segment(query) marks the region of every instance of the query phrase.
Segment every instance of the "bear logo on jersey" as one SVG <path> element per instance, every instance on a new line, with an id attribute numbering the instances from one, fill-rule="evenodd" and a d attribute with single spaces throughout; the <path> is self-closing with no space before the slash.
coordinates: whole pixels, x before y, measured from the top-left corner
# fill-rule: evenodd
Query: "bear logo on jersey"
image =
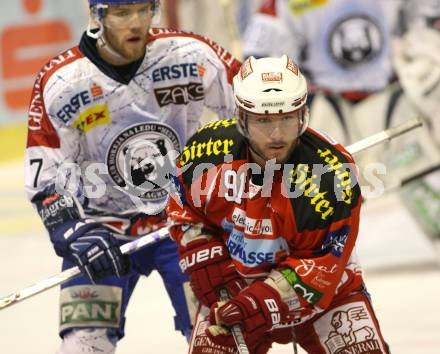
<path id="1" fill-rule="evenodd" d="M 138 186 L 142 185 L 146 181 L 157 181 L 159 174 L 158 168 L 164 165 L 163 157 L 167 155 L 167 149 L 163 139 L 159 139 L 154 141 L 144 140 L 140 140 L 133 144 L 124 148 L 123 153 L 129 165 L 130 172 L 128 176 L 133 184 L 133 185 Z"/>
<path id="2" fill-rule="evenodd" d="M 114 139 L 107 154 L 107 162 L 110 176 L 116 184 L 127 192 L 133 195 L 150 200 L 157 200 L 167 196 L 170 183 L 169 175 L 173 172 L 174 159 L 180 149 L 180 143 L 177 134 L 169 127 L 165 125 L 157 123 L 148 123 L 146 124 L 138 124 L 127 129 Z"/>
<path id="3" fill-rule="evenodd" d="M 345 68 L 353 67 L 361 65 L 371 61 L 378 57 L 384 46 L 384 39 L 380 27 L 371 19 L 365 16 L 354 16 L 345 18 L 336 24 L 329 35 L 328 42 L 329 50 L 332 56 L 339 65 Z"/>

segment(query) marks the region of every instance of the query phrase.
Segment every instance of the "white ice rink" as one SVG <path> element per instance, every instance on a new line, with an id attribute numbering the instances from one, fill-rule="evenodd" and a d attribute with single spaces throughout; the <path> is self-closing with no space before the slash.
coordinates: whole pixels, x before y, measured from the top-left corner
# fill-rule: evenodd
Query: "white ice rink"
<path id="1" fill-rule="evenodd" d="M 395 194 L 382 199 L 364 204 L 358 248 L 361 260 L 366 272 L 366 281 L 385 336 L 394 354 L 440 354 L 440 279 L 439 256 L 431 242 L 427 239 L 403 207 L 399 206 L 399 199 Z M 20 164 L 0 165 L 0 297 L 57 273 L 60 263 L 51 246 L 35 213 L 24 200 L 23 181 Z M 159 353 L 172 354 L 186 352 L 186 344 L 183 338 L 173 330 L 172 309 L 159 277 L 155 274 L 139 283 L 127 312 L 126 336 L 119 344 L 118 353 L 127 354 Z M 0 354 L 54 354 L 60 341 L 57 336 L 58 298 L 58 289 L 52 289 L 26 301 L 0 311 Z M 269 353 L 293 353 L 292 346 L 275 346 Z"/>

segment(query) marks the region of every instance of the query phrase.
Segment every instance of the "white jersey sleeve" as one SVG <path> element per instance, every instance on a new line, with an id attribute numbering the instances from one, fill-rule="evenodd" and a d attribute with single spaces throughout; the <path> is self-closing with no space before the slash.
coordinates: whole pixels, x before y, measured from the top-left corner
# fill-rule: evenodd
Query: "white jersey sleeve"
<path id="1" fill-rule="evenodd" d="M 159 29 L 151 29 L 149 35 L 146 55 L 133 77 L 128 83 L 120 82 L 110 77 L 77 47 L 52 60 L 41 72 L 36 81 L 29 111 L 28 140 L 26 152 L 26 190 L 30 199 L 58 181 L 64 188 L 69 181 L 69 191 L 83 201 L 86 215 L 123 215 L 140 212 L 156 214 L 166 205 L 170 181 L 168 176 L 174 160 L 188 139 L 200 126 L 199 120 L 205 107 L 213 111 L 221 118 L 232 117 L 235 107 L 231 85 L 232 80 L 241 64 L 226 51 L 208 39 L 193 34 Z"/>
<path id="2" fill-rule="evenodd" d="M 82 55 L 76 47 L 65 52 L 54 58 L 45 65 L 40 72 L 37 77 L 34 84 L 31 101 L 28 113 L 28 130 L 27 145 L 25 157 L 25 184 L 28 197 L 32 199 L 36 193 L 43 190 L 50 185 L 54 185 L 60 168 L 70 163 L 75 163 L 79 152 L 78 138 L 79 132 L 71 129 L 60 120 L 50 118 L 50 111 L 53 100 L 56 98 L 58 85 L 47 87 L 47 82 L 52 73 L 82 57 Z M 59 183 L 64 183 L 60 179 Z"/>
<path id="3" fill-rule="evenodd" d="M 291 30 L 288 26 L 284 17 L 279 16 L 276 6 L 276 0 L 266 0 L 263 4 L 259 11 L 254 14 L 247 25 L 243 35 L 243 53 L 244 57 L 252 56 L 256 57 L 279 56 L 286 54 L 298 59 L 302 40 L 297 36 L 295 41 L 292 40 L 293 36 Z"/>

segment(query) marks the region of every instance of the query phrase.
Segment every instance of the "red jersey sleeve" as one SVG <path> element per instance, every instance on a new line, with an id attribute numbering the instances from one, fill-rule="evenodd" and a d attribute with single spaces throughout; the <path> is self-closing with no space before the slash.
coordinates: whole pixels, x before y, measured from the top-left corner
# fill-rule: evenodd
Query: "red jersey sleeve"
<path id="1" fill-rule="evenodd" d="M 215 226 L 209 223 L 208 219 L 205 214 L 205 207 L 209 200 L 210 194 L 203 192 L 216 187 L 217 173 L 217 168 L 213 166 L 207 173 L 203 173 L 199 176 L 189 183 L 185 183 L 184 172 L 187 167 L 182 165 L 182 160 L 180 160 L 177 165 L 178 176 L 173 177 L 174 190 L 170 195 L 170 199 L 167 208 L 167 213 L 170 220 L 170 225 L 169 229 L 171 237 L 177 242 L 179 246 L 185 246 L 195 238 L 201 234 L 208 234 L 214 236 L 218 233 Z M 191 228 L 193 232 L 188 232 Z"/>

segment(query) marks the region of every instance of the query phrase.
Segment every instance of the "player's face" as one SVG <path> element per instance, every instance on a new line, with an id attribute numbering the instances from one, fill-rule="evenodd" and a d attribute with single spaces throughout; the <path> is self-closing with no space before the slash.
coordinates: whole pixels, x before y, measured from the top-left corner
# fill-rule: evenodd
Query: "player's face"
<path id="1" fill-rule="evenodd" d="M 146 48 L 146 38 L 152 19 L 152 10 L 151 3 L 143 4 L 115 5 L 110 5 L 107 10 L 104 20 L 105 34 L 106 39 L 112 48 L 130 62 L 136 61 L 144 56 Z"/>
<path id="2" fill-rule="evenodd" d="M 268 160 L 275 159 L 277 163 L 285 163 L 295 147 L 301 126 L 300 111 L 284 114 L 260 115 L 248 114 L 248 123 L 249 141 L 252 147 L 260 156 L 253 155 L 257 162 L 263 163 Z M 266 161 L 260 161 L 262 157 Z"/>

